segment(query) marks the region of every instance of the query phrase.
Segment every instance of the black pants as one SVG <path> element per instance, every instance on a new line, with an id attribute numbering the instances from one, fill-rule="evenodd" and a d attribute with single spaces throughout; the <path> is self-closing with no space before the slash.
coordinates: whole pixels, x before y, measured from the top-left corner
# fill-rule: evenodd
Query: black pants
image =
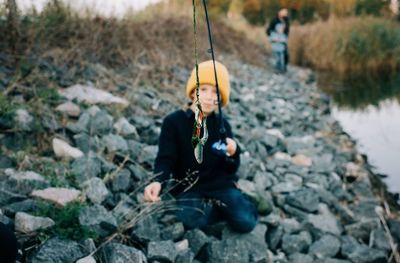
<path id="1" fill-rule="evenodd" d="M 19 246 L 16 238 L 12 230 L 8 227 L 2 223 L 0 223 L 0 262 L 3 263 L 15 263 Z"/>

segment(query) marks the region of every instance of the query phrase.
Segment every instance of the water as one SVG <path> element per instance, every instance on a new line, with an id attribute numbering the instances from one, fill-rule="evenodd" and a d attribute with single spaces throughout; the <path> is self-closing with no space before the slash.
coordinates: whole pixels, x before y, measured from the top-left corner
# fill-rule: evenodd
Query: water
<path id="1" fill-rule="evenodd" d="M 334 103 L 332 114 L 341 124 L 345 131 L 358 141 L 358 149 L 363 153 L 367 155 L 370 163 L 375 167 L 375 172 L 389 176 L 385 180 L 389 190 L 396 193 L 400 193 L 400 76 L 387 77 L 379 79 L 374 79 L 367 76 L 360 76 L 345 80 L 340 80 L 336 79 L 332 76 L 323 75 L 319 81 L 319 87 L 332 96 Z"/>

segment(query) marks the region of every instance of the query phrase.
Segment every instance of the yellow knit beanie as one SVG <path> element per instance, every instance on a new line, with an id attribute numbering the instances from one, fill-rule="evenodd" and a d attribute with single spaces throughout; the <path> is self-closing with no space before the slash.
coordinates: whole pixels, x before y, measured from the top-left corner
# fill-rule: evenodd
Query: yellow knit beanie
<path id="1" fill-rule="evenodd" d="M 229 101 L 230 90 L 229 75 L 227 68 L 222 64 L 216 61 L 216 69 L 219 87 L 220 96 L 221 100 L 221 106 L 226 106 Z M 216 86 L 215 80 L 215 76 L 214 72 L 213 61 L 209 60 L 201 63 L 198 65 L 199 85 L 206 84 Z M 191 75 L 187 82 L 186 91 L 186 95 L 191 99 L 192 92 L 196 89 L 196 72 L 195 68 L 191 71 Z"/>

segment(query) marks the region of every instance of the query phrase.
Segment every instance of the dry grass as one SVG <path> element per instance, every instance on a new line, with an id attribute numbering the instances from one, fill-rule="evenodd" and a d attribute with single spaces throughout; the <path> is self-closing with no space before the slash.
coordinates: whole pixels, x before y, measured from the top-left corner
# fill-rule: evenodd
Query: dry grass
<path id="1" fill-rule="evenodd" d="M 192 16 L 191 9 L 185 8 L 174 8 L 180 12 L 173 12 L 173 6 L 163 5 L 157 5 L 137 14 L 128 16 L 123 19 L 105 19 L 88 15 L 84 17 L 76 15 L 70 10 L 64 7 L 50 6 L 42 14 L 26 18 L 20 25 L 21 39 L 16 45 L 18 50 L 13 54 L 17 58 L 17 64 L 23 62 L 27 58 L 33 58 L 34 62 L 42 59 L 51 60 L 55 65 L 71 67 L 77 65 L 81 67 L 88 63 L 98 63 L 116 70 L 121 70 L 140 82 L 158 82 L 172 78 L 171 69 L 176 66 L 191 69 L 194 64 L 194 49 Z M 212 21 L 212 26 L 217 56 L 227 54 L 234 55 L 251 64 L 260 65 L 264 64 L 263 57 L 259 54 L 265 54 L 265 50 L 246 38 L 244 34 L 234 30 L 220 21 Z M 199 60 L 205 60 L 211 58 L 207 52 L 208 44 L 205 22 L 201 15 L 202 11 L 199 7 L 198 30 Z M 6 41 L 7 29 L 5 23 L 0 21 L 0 52 L 7 53 L 11 51 Z"/>
<path id="2" fill-rule="evenodd" d="M 311 66 L 318 69 L 325 70 L 332 70 L 338 73 L 361 73 L 366 72 L 378 74 L 384 72 L 395 72 L 400 66 L 400 25 L 385 19 L 370 17 L 354 17 L 343 19 L 331 19 L 325 22 L 318 22 L 308 25 L 292 27 L 289 43 L 291 58 L 291 62 L 300 65 Z"/>

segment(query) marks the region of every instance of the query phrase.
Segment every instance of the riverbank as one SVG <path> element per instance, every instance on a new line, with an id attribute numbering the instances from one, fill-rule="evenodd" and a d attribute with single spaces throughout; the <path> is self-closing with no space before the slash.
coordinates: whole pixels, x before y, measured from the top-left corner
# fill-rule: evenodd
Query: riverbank
<path id="1" fill-rule="evenodd" d="M 11 126 L 1 132 L 1 195 L 2 221 L 14 229 L 22 245 L 24 256 L 22 262 L 44 262 L 53 261 L 72 262 L 93 252 L 98 263 L 136 258 L 140 263 L 146 259 L 172 262 L 218 262 L 351 262 L 388 262 L 392 252 L 383 220 L 388 223 L 394 242 L 398 242 L 400 222 L 396 211 L 389 208 L 382 192 L 373 186 L 376 177 L 371 173 L 365 160 L 357 151 L 355 142 L 330 115 L 330 99 L 318 91 L 313 73 L 308 70 L 291 67 L 287 76 L 276 75 L 263 68 L 251 66 L 227 54 L 220 60 L 226 63 L 232 74 L 232 90 L 231 103 L 226 111 L 243 152 L 239 184 L 243 189 L 260 192 L 269 202 L 269 212 L 261 216 L 255 231 L 245 235 L 234 234 L 224 223 L 202 230 L 187 231 L 166 212 L 174 202 L 164 195 L 162 203 L 146 206 L 142 201 L 142 187 L 150 180 L 151 168 L 157 149 L 156 144 L 162 117 L 185 103 L 181 87 L 156 88 L 146 85 L 136 85 L 113 69 L 96 64 L 86 69 L 103 82 L 119 79 L 107 89 L 122 98 L 101 96 L 114 103 L 109 107 L 99 100 L 98 93 L 86 86 L 95 87 L 95 83 L 56 89 L 57 93 L 46 92 L 34 103 L 17 89 L 8 97 L 16 112 Z M 65 76 L 71 68 L 43 67 L 40 75 L 51 76 L 58 70 L 65 70 Z M 189 72 L 183 68 L 175 67 L 175 77 L 183 82 Z M 79 97 L 81 88 L 93 92 L 91 96 Z M 104 244 L 109 236 L 114 237 L 112 243 Z"/>

